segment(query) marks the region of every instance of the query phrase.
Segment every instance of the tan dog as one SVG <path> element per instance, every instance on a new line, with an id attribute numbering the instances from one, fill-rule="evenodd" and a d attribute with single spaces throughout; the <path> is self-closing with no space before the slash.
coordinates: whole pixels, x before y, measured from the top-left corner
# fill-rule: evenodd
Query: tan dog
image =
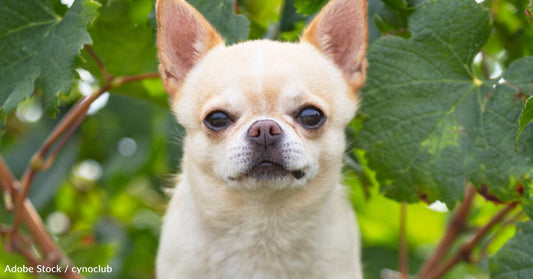
<path id="1" fill-rule="evenodd" d="M 261 279 L 362 278 L 358 229 L 354 213 L 341 184 L 342 156 L 345 148 L 344 129 L 354 115 L 357 107 L 357 91 L 364 83 L 366 69 L 365 54 L 367 46 L 366 0 L 336 0 L 329 3 L 307 28 L 300 43 L 285 43 L 262 40 L 246 42 L 226 47 L 222 39 L 200 14 L 183 0 L 158 0 L 157 5 L 159 55 L 161 62 L 160 72 L 166 89 L 172 96 L 172 109 L 186 130 L 181 176 L 165 217 L 157 259 L 157 278 L 204 279 Z"/>

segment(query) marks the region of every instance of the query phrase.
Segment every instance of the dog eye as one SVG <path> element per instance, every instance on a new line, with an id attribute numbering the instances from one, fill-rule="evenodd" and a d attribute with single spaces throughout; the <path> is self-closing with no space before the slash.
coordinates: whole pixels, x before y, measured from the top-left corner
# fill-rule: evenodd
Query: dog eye
<path id="1" fill-rule="evenodd" d="M 214 111 L 210 113 L 209 113 L 205 119 L 204 120 L 204 124 L 210 129 L 217 131 L 224 129 L 233 123 L 232 119 L 224 112 L 220 111 Z"/>
<path id="2" fill-rule="evenodd" d="M 303 109 L 302 109 L 297 116 L 296 119 L 304 128 L 309 129 L 315 129 L 321 126 L 323 123 L 325 119 L 325 115 L 318 109 L 314 107 L 307 107 Z"/>

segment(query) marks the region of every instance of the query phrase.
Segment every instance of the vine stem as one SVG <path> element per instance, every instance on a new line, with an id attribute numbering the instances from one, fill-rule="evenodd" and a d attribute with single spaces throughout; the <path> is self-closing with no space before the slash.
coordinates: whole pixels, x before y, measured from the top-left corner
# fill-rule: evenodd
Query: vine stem
<path id="1" fill-rule="evenodd" d="M 46 258 L 51 260 L 58 259 L 68 260 L 63 254 L 55 242 L 46 230 L 42 220 L 30 201 L 25 198 L 21 206 L 16 212 L 20 212 L 19 217 L 25 225 L 27 229 Z M 18 199 L 20 194 L 15 185 L 17 181 L 5 163 L 5 162 L 0 154 L 0 174 L 2 177 L 2 186 L 4 190 L 10 192 L 14 199 Z M 6 233 L 2 235 L 10 237 L 10 247 L 23 255 L 27 259 L 30 264 L 34 264 L 38 262 L 35 256 L 26 249 L 23 249 L 18 241 L 20 237 L 17 232 L 13 233 L 13 229 L 9 229 L 9 234 Z M 63 274 L 62 273 L 63 278 L 81 278 L 80 276 L 74 273 L 70 270 Z"/>
<path id="2" fill-rule="evenodd" d="M 400 244 L 399 259 L 399 270 L 400 274 L 399 279 L 408 279 L 408 254 L 407 231 L 407 204 L 404 202 L 401 203 L 400 218 L 400 231 L 399 240 Z"/>
<path id="3" fill-rule="evenodd" d="M 99 68 L 103 78 L 107 81 L 111 80 L 113 77 L 113 76 L 109 74 L 105 65 L 98 55 L 97 55 L 89 45 L 84 45 L 84 49 L 86 50 L 96 63 L 97 64 Z"/>
<path id="4" fill-rule="evenodd" d="M 519 211 L 506 220 L 502 222 L 501 223 L 500 227 L 492 234 L 490 238 L 485 241 L 484 242 L 483 246 L 481 246 L 479 250 L 477 259 L 476 259 L 471 262 L 476 263 L 478 263 L 484 258 L 488 255 L 488 250 L 489 246 L 493 243 L 497 236 L 501 235 L 501 234 L 508 226 L 512 225 L 516 225 L 516 224 L 519 220 L 525 216 L 525 213 L 523 211 Z"/>
<path id="5" fill-rule="evenodd" d="M 461 246 L 445 263 L 431 271 L 421 278 L 428 279 L 432 279 L 439 278 L 449 271 L 453 267 L 462 260 L 470 261 L 471 253 L 476 246 L 483 238 L 496 224 L 500 223 L 509 212 L 519 203 L 515 202 L 507 205 L 500 211 L 496 215 L 492 217 L 490 221 L 482 227 L 477 230 L 468 241 Z"/>
<path id="6" fill-rule="evenodd" d="M 239 14 L 240 11 L 239 6 L 238 0 L 234 0 L 233 3 L 234 1 L 234 12 L 235 14 Z"/>
<path id="7" fill-rule="evenodd" d="M 2 182 L 3 187 L 7 192 L 12 193 L 14 192 L 16 187 L 15 186 L 12 182 L 17 180 L 16 179 L 7 166 L 2 156 L 0 154 L 0 182 Z"/>
<path id="8" fill-rule="evenodd" d="M 91 104 L 105 92 L 128 83 L 146 79 L 159 77 L 158 73 L 151 73 L 136 75 L 115 77 L 107 72 L 105 65 L 88 45 L 83 48 L 88 52 L 98 65 L 105 82 L 97 91 L 77 102 L 59 122 L 38 150 L 34 153 L 19 182 L 11 172 L 0 154 L 0 180 L 6 201 L 6 208 L 10 210 L 15 209 L 15 215 L 13 223 L 9 230 L 2 229 L 2 238 L 10 237 L 10 241 L 6 249 L 12 249 L 24 256 L 31 265 L 39 263 L 39 258 L 44 258 L 44 264 L 56 264 L 60 262 L 70 262 L 47 231 L 43 222 L 27 196 L 36 173 L 50 167 L 53 163 L 59 152 L 65 145 L 83 121 Z M 38 258 L 32 250 L 22 246 L 20 240 L 22 236 L 18 233 L 18 229 L 21 224 L 24 224 L 43 256 Z M 82 278 L 79 274 L 73 273 L 71 268 L 64 273 L 58 274 L 63 278 Z M 45 156 L 55 145 L 55 148 L 45 160 Z"/>
<path id="9" fill-rule="evenodd" d="M 68 141 L 68 140 L 81 124 L 86 116 L 86 112 L 84 113 L 83 113 L 76 119 L 63 137 L 60 142 L 54 150 L 48 157 L 42 166 L 42 170 L 46 170 L 47 169 L 52 165 L 60 150 L 65 146 Z"/>
<path id="10" fill-rule="evenodd" d="M 92 103 L 105 92 L 111 89 L 121 86 L 125 84 L 150 78 L 155 78 L 159 77 L 158 73 L 148 73 L 139 75 L 115 77 L 109 80 L 99 89 L 94 93 L 86 97 L 80 101 L 72 108 L 68 112 L 57 125 L 36 153 L 32 157 L 21 179 L 21 194 L 18 199 L 15 199 L 15 208 L 21 208 L 23 200 L 27 197 L 33 180 L 37 171 L 45 169 L 52 165 L 58 153 L 64 146 L 70 137 L 84 119 L 89 108 Z M 14 222 L 12 228 L 15 233 L 20 225 L 20 220 L 19 216 L 21 211 L 16 210 Z M 59 144 L 46 161 L 44 161 L 44 157 L 52 147 L 63 135 L 63 139 Z"/>
<path id="11" fill-rule="evenodd" d="M 473 185 L 468 184 L 465 189 L 464 199 L 453 216 L 449 224 L 444 236 L 439 243 L 437 247 L 428 259 L 423 264 L 418 274 L 419 278 L 426 278 L 427 274 L 439 264 L 446 255 L 459 235 L 466 229 L 466 220 L 471 209 L 476 191 Z"/>
<path id="12" fill-rule="evenodd" d="M 487 62 L 487 56 L 485 52 L 483 51 L 479 52 L 481 53 L 482 60 L 481 61 L 481 66 L 484 78 L 487 80 L 491 79 L 490 78 L 490 71 Z"/>
<path id="13" fill-rule="evenodd" d="M 12 229 L 15 234 L 20 224 L 20 219 L 19 217 L 22 211 L 20 209 L 29 192 L 33 179 L 38 171 L 42 169 L 43 165 L 43 159 L 46 154 L 55 143 L 70 128 L 73 123 L 77 122 L 78 118 L 83 119 L 90 105 L 103 93 L 110 89 L 110 85 L 106 84 L 93 94 L 84 98 L 73 107 L 57 125 L 39 149 L 32 157 L 28 165 L 21 178 L 21 192 L 18 198 L 15 198 L 15 216 Z M 57 149 L 57 153 L 64 146 L 60 145 Z M 73 131 L 68 134 L 68 136 L 72 135 Z M 53 164 L 50 161 L 48 165 Z"/>
<path id="14" fill-rule="evenodd" d="M 139 75 L 125 76 L 118 77 L 113 79 L 110 83 L 113 89 L 114 88 L 119 87 L 127 83 L 129 83 L 146 79 L 157 78 L 159 77 L 159 73 L 155 72 L 154 73 L 140 74 Z"/>

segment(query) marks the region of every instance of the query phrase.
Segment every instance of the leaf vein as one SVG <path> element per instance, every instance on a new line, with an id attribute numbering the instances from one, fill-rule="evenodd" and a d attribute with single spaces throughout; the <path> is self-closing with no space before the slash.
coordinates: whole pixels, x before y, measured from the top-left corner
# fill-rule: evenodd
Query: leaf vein
<path id="1" fill-rule="evenodd" d="M 467 64 L 467 63 L 460 58 L 455 49 L 451 44 L 447 42 L 432 29 L 430 28 L 428 28 L 428 29 L 432 35 L 436 37 L 438 41 L 439 41 L 443 44 L 450 50 L 453 55 L 457 60 L 463 67 L 466 71 L 469 76 L 470 76 L 473 80 L 474 76 Z"/>
<path id="2" fill-rule="evenodd" d="M 373 88 L 372 90 L 367 91 L 367 93 L 371 93 L 375 91 L 379 91 L 383 89 L 397 88 L 398 87 L 413 85 L 425 84 L 440 83 L 447 83 L 466 84 L 470 84 L 473 82 L 469 80 L 463 80 L 441 79 L 437 79 L 435 80 L 413 80 L 402 83 L 392 84 L 387 85 Z"/>
<path id="3" fill-rule="evenodd" d="M 435 126 L 422 143 L 430 139 L 437 130 L 447 116 L 454 112 L 458 104 L 465 98 L 469 95 L 469 93 L 476 87 L 472 87 L 468 90 L 462 95 L 460 97 L 443 116 L 443 117 L 439 119 Z M 405 173 L 409 172 L 409 171 L 412 167 L 413 163 L 417 160 L 416 159 L 422 150 L 424 146 L 421 143 L 413 158 L 406 166 L 406 168 L 402 171 Z"/>
<path id="4" fill-rule="evenodd" d="M 11 29 L 6 32 L 7 33 L 0 34 L 0 38 L 2 38 L 14 33 L 21 31 L 28 28 L 44 25 L 51 24 L 58 21 L 55 19 L 53 19 L 51 20 L 39 22 L 33 22 L 29 24 L 17 27 L 18 28 Z"/>

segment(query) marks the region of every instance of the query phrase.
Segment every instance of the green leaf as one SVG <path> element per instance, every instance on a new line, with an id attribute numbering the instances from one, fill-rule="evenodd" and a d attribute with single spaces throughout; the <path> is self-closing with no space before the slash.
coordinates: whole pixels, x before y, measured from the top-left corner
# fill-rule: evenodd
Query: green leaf
<path id="1" fill-rule="evenodd" d="M 234 12 L 234 0 L 193 0 L 188 2 L 198 10 L 215 28 L 225 39 L 230 44 L 247 39 L 249 31 L 250 22 L 244 15 L 236 15 Z"/>
<path id="2" fill-rule="evenodd" d="M 409 33 L 407 30 L 407 22 L 409 14 L 412 12 L 404 1 L 398 0 L 392 0 L 385 3 L 381 1 L 373 1 L 369 2 L 369 23 L 369 41 L 372 41 L 376 36 L 372 34 L 374 28 L 377 28 L 382 34 L 391 34 L 403 37 L 409 37 Z"/>
<path id="3" fill-rule="evenodd" d="M 529 97 L 526 102 L 522 111 L 519 122 L 520 127 L 516 137 L 516 141 L 518 142 L 519 137 L 522 132 L 533 120 L 533 97 Z"/>
<path id="4" fill-rule="evenodd" d="M 533 221 L 523 222 L 518 224 L 515 236 L 509 241 L 491 258 L 489 264 L 491 279 L 530 279 L 533 273 Z"/>
<path id="5" fill-rule="evenodd" d="M 134 2 L 127 0 L 114 0 L 107 2 L 103 2 L 99 16 L 89 31 L 93 40 L 92 48 L 105 65 L 108 72 L 115 76 L 134 75 L 153 72 L 157 72 L 158 63 L 155 42 L 155 31 L 149 19 L 153 6 L 153 0 L 138 0 Z M 128 84 L 114 89 L 111 92 L 137 97 L 156 103 L 162 106 L 166 106 L 168 102 L 168 96 L 164 91 L 160 79 L 152 79 Z M 85 51 L 83 56 L 85 63 L 80 66 L 88 70 L 95 76 L 100 76 L 100 70 L 94 59 Z"/>
<path id="6" fill-rule="evenodd" d="M 93 40 L 92 48 L 102 61 L 110 73 L 116 76 L 140 74 L 157 70 L 155 39 L 155 32 L 149 24 L 148 17 L 152 9 L 152 1 L 148 0 L 139 0 L 133 5 L 129 0 L 112 0 L 114 1 L 103 2 L 100 15 L 89 30 L 91 36 Z M 100 71 L 94 63 L 94 67 L 90 68 L 91 72 Z M 88 55 L 84 58 L 92 63 L 92 59 Z"/>
<path id="7" fill-rule="evenodd" d="M 473 73 L 471 67 L 473 59 L 488 38 L 490 30 L 488 13 L 472 0 L 438 0 L 421 3 L 409 19 L 410 40 L 392 36 L 379 38 L 370 48 L 368 55 L 369 64 L 367 85 L 364 89 L 360 113 L 363 120 L 363 127 L 357 141 L 361 148 L 367 152 L 370 167 L 376 171 L 381 190 L 388 197 L 403 201 L 414 202 L 422 198 L 432 201 L 441 199 L 451 208 L 462 198 L 465 182 L 469 181 L 504 200 L 518 199 L 520 195 L 511 182 L 521 179 L 529 170 L 530 153 L 517 156 L 513 154 L 514 137 L 509 131 L 516 131 L 521 100 L 513 97 L 517 89 L 508 83 L 517 81 L 514 74 L 508 74 L 507 83 L 499 84 L 495 81 L 481 81 Z"/>
<path id="8" fill-rule="evenodd" d="M 280 13 L 281 7 L 284 3 L 280 0 L 264 0 L 262 1 L 245 1 L 241 7 L 242 9 L 242 13 L 246 15 L 249 20 L 251 21 L 249 39 L 259 39 L 266 35 L 269 36 L 271 34 L 266 34 L 270 25 L 279 21 L 280 17 Z"/>
<path id="9" fill-rule="evenodd" d="M 329 0 L 294 0 L 294 5 L 299 14 L 311 15 L 319 11 L 328 1 Z"/>
<path id="10" fill-rule="evenodd" d="M 407 4 L 406 0 L 382 0 L 387 6 L 394 10 L 403 10 L 408 8 L 408 2 Z"/>
<path id="11" fill-rule="evenodd" d="M 528 57 L 524 57 L 512 63 L 504 74 L 503 78 L 515 88 L 517 89 L 517 93 L 522 94 L 527 94 L 533 92 L 533 75 L 531 75 L 533 67 L 533 56 Z"/>
<path id="12" fill-rule="evenodd" d="M 387 9 L 384 4 L 380 1 L 371 1 L 369 2 L 368 3 L 368 26 L 369 36 L 368 40 L 370 45 L 375 39 L 376 39 L 380 37 L 380 31 L 376 23 L 376 22 L 379 18 L 379 13 L 386 9 Z"/>
<path id="13" fill-rule="evenodd" d="M 522 210 L 523 210 L 530 219 L 533 219 L 533 183 L 529 183 L 524 185 L 524 198 L 521 203 Z"/>
<path id="14" fill-rule="evenodd" d="M 29 0 L 25 1 L 13 0 L 2 1 L 2 9 L 0 9 L 0 63 L 3 67 L 0 71 L 0 118 L 15 109 L 20 102 L 33 94 L 35 88 L 42 88 L 47 112 L 55 113 L 57 105 L 57 94 L 66 93 L 70 90 L 74 76 L 74 59 L 83 45 L 92 42 L 86 29 L 97 14 L 99 4 L 91 0 L 77 0 L 62 18 L 51 9 L 49 0 Z"/>

